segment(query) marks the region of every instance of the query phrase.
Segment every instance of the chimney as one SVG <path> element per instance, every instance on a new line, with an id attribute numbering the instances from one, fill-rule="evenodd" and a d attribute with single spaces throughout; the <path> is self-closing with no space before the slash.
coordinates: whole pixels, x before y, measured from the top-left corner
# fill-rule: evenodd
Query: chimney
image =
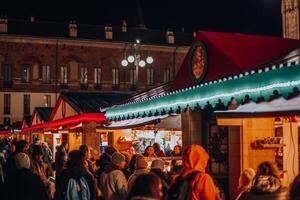
<path id="1" fill-rule="evenodd" d="M 7 33 L 8 27 L 8 21 L 6 17 L 7 16 L 1 16 L 0 19 L 0 33 Z"/>
<path id="2" fill-rule="evenodd" d="M 170 29 L 168 29 L 166 33 L 166 42 L 169 44 L 174 44 L 175 42 L 175 37 L 174 32 Z"/>
<path id="3" fill-rule="evenodd" d="M 112 26 L 110 25 L 105 25 L 105 39 L 112 40 L 113 39 L 113 35 Z"/>
<path id="4" fill-rule="evenodd" d="M 127 23 L 124 19 L 122 22 L 122 32 L 127 32 Z"/>
<path id="5" fill-rule="evenodd" d="M 77 37 L 77 25 L 75 21 L 70 21 L 69 26 L 69 37 Z"/>
<path id="6" fill-rule="evenodd" d="M 33 16 L 30 17 L 30 22 L 33 23 L 35 22 L 35 17 Z"/>

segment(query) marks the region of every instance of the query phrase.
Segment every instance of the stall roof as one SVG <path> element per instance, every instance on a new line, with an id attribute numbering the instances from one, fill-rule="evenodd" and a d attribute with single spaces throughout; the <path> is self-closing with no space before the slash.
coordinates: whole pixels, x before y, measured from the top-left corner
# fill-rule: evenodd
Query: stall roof
<path id="1" fill-rule="evenodd" d="M 217 116 L 227 117 L 225 116 L 236 117 L 245 116 L 250 115 L 256 117 L 254 116 L 263 115 L 287 115 L 300 114 L 300 96 L 298 96 L 290 99 L 285 99 L 282 97 L 280 97 L 269 102 L 265 101 L 264 102 L 256 103 L 252 101 L 248 102 L 247 104 L 241 105 L 234 110 L 220 111 L 214 111 Z"/>
<path id="2" fill-rule="evenodd" d="M 52 114 L 53 108 L 51 107 L 36 107 L 35 110 L 39 117 L 42 122 L 48 122 L 50 118 L 51 112 Z"/>
<path id="3" fill-rule="evenodd" d="M 199 31 L 192 44 L 195 44 L 201 41 L 206 46 L 208 59 L 208 66 L 207 73 L 202 81 L 203 82 L 207 82 L 217 80 L 226 77 L 231 76 L 255 69 L 261 68 L 263 66 L 277 64 L 276 62 L 293 50 L 300 48 L 300 40 L 287 39 L 279 37 L 262 36 L 232 33 L 227 33 L 203 31 Z M 189 55 L 192 48 L 190 48 L 189 52 L 186 56 L 178 72 L 171 89 L 176 90 L 194 85 L 192 81 L 189 77 Z"/>
<path id="4" fill-rule="evenodd" d="M 127 129 L 132 128 L 139 127 L 147 125 L 154 124 L 154 125 L 160 123 L 161 120 L 165 119 L 170 116 L 168 114 L 166 115 L 156 116 L 146 117 L 142 117 L 130 119 L 119 121 L 112 121 L 110 125 L 98 127 L 98 129 Z"/>
<path id="5" fill-rule="evenodd" d="M 114 92 L 106 93 L 98 93 L 78 92 L 62 92 L 59 96 L 68 103 L 79 113 L 100 113 L 101 111 L 100 109 L 112 103 L 115 103 L 129 97 L 130 93 L 112 93 Z"/>
<path id="6" fill-rule="evenodd" d="M 156 113 L 163 115 L 165 113 L 174 112 L 179 109 L 184 109 L 188 106 L 193 109 L 197 106 L 202 107 L 208 104 L 214 106 L 218 103 L 223 103 L 226 105 L 234 98 L 240 101 L 247 95 L 256 100 L 260 97 L 269 98 L 276 90 L 286 98 L 293 91 L 294 87 L 299 87 L 300 75 L 299 65 L 300 53 L 300 40 L 285 39 L 277 37 L 260 36 L 240 34 L 199 31 L 193 43 L 194 44 L 201 42 L 206 46 L 208 57 L 207 73 L 204 78 L 198 85 L 194 85 L 189 77 L 189 56 L 191 49 L 184 60 L 178 73 L 171 86 L 156 95 L 152 95 L 148 92 L 136 96 L 129 101 L 125 101 L 121 104 L 106 108 L 106 115 L 109 120 L 117 120 L 147 115 L 151 116 Z"/>
<path id="7" fill-rule="evenodd" d="M 106 116 L 111 120 L 115 120 L 125 118 L 148 115 L 152 115 L 156 113 L 162 114 L 165 113 L 174 112 L 178 109 L 183 109 L 189 106 L 192 110 L 196 107 L 203 107 L 210 103 L 214 108 L 217 103 L 224 103 L 225 106 L 229 104 L 233 98 L 240 103 L 247 96 L 255 101 L 262 97 L 265 99 L 269 99 L 276 91 L 281 95 L 286 98 L 292 93 L 299 92 L 300 82 L 300 64 L 290 64 L 286 66 L 281 65 L 270 68 L 261 69 L 256 72 L 249 72 L 232 77 L 228 77 L 211 82 L 195 86 L 172 92 L 162 96 L 155 98 L 146 99 L 142 101 L 116 106 L 106 110 Z"/>

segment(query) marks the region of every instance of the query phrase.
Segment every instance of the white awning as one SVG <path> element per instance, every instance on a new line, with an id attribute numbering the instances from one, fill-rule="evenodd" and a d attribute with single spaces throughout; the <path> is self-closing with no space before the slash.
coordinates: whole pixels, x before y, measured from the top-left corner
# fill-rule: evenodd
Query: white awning
<path id="1" fill-rule="evenodd" d="M 237 109 L 233 110 L 219 111 L 215 111 L 216 115 L 221 114 L 219 115 L 228 114 L 256 114 L 271 113 L 275 114 L 276 113 L 295 113 L 299 112 L 300 114 L 300 96 L 298 96 L 287 100 L 282 97 L 281 97 L 269 102 L 264 102 L 258 103 L 252 102 L 252 101 L 246 104 L 242 105 L 240 105 Z"/>
<path id="2" fill-rule="evenodd" d="M 123 129 L 134 128 L 152 124 L 153 125 L 157 128 L 176 129 L 180 129 L 181 127 L 181 120 L 180 115 L 172 115 L 166 114 L 168 115 L 156 116 L 147 117 L 141 118 L 143 117 L 137 118 L 124 120 L 118 121 L 112 121 L 110 125 L 104 126 L 99 127 L 99 129 Z"/>

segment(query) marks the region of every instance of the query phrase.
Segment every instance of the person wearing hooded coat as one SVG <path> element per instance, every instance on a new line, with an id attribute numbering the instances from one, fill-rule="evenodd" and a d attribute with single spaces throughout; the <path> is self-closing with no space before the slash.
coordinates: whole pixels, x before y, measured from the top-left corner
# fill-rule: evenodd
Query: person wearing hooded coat
<path id="1" fill-rule="evenodd" d="M 183 180 L 183 181 L 187 180 L 192 173 L 198 172 L 190 182 L 190 186 L 191 190 L 189 195 L 191 200 L 220 200 L 219 192 L 217 188 L 214 183 L 213 178 L 208 174 L 205 171 L 206 166 L 209 159 L 209 155 L 207 153 L 204 148 L 199 145 L 191 145 L 184 151 L 183 156 L 183 169 L 182 173 L 178 176 L 173 184 L 177 181 Z M 172 183 L 171 186 L 172 188 Z"/>

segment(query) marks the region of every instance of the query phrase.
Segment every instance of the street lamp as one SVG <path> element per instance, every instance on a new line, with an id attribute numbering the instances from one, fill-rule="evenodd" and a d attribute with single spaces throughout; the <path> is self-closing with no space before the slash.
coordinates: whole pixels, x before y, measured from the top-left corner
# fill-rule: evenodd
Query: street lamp
<path id="1" fill-rule="evenodd" d="M 130 64 L 128 63 L 133 63 L 136 69 L 135 70 L 134 85 L 135 83 L 136 88 L 138 88 L 138 77 L 139 67 L 144 67 L 148 64 L 152 64 L 154 61 L 153 57 L 152 57 L 148 55 L 146 59 L 144 60 L 142 59 L 141 50 L 141 46 L 139 38 L 138 40 L 137 38 L 135 42 L 133 45 L 131 52 L 133 52 L 133 54 L 129 54 L 129 55 L 126 59 L 126 48 L 125 46 L 124 58 L 121 62 L 122 67 L 126 67 Z"/>

